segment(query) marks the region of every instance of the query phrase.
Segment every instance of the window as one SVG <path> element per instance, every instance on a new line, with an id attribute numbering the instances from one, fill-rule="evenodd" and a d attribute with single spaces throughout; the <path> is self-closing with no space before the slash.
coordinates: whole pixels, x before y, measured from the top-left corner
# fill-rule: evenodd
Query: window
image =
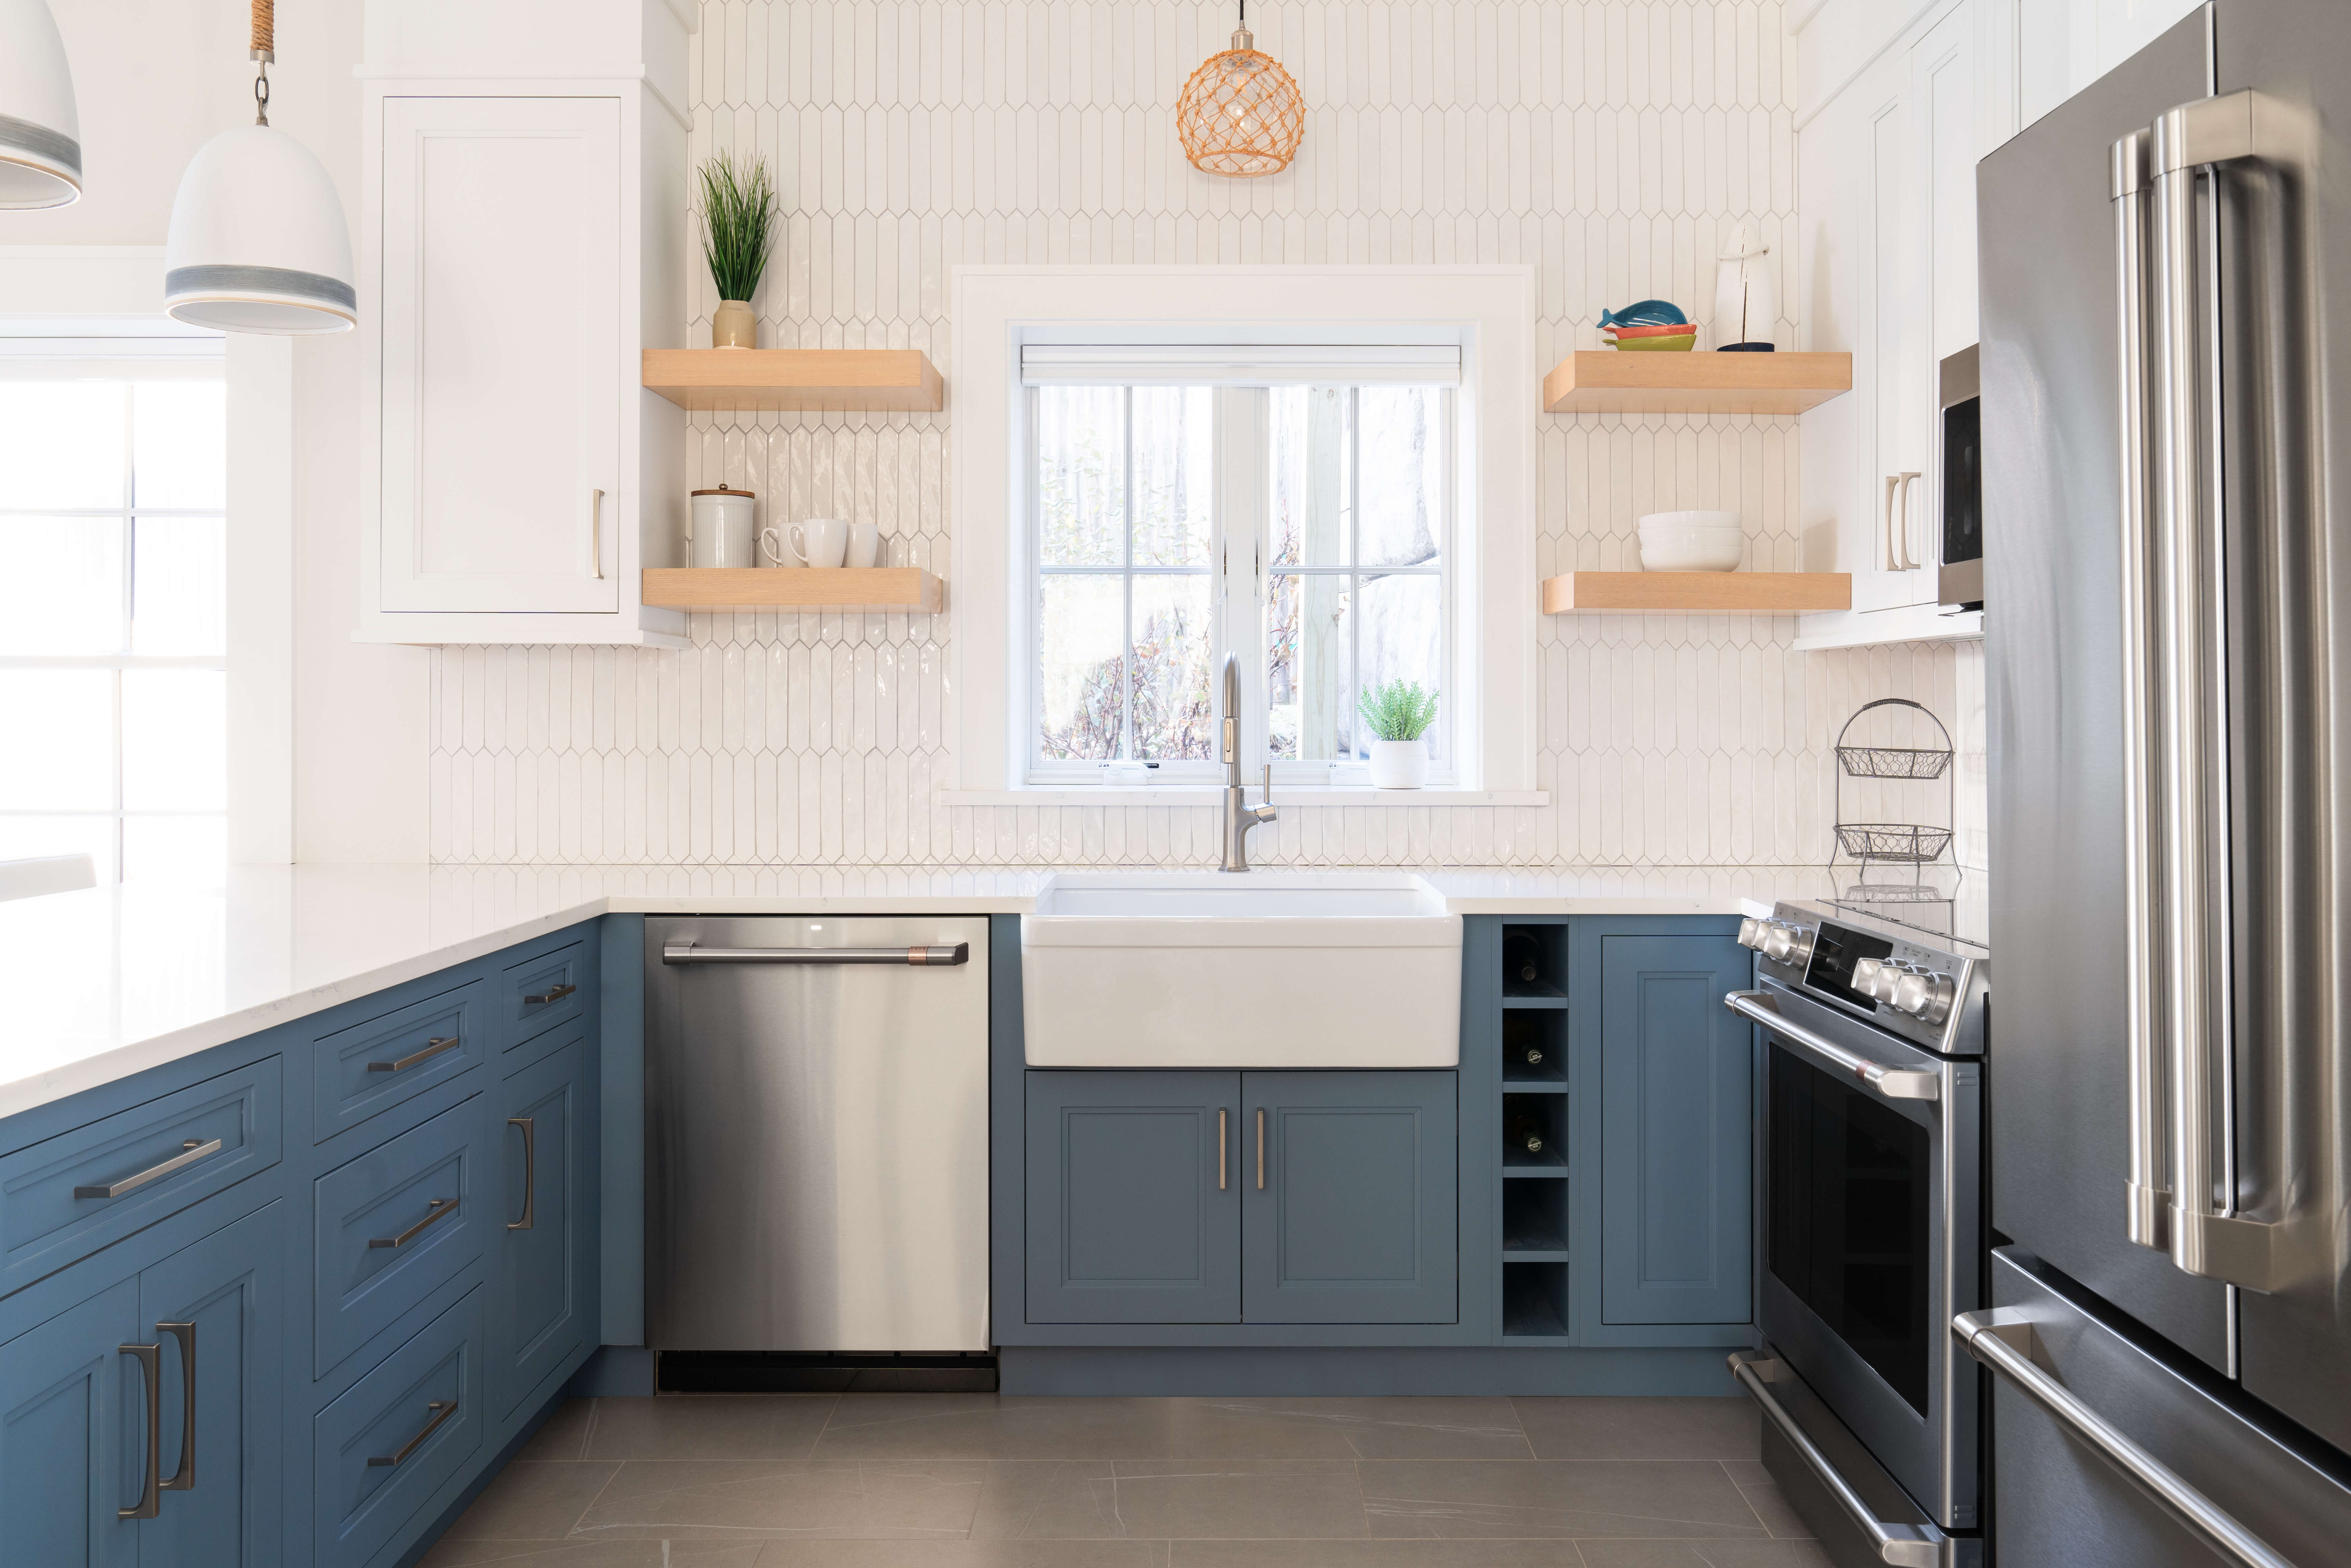
<path id="1" fill-rule="evenodd" d="M 12 738 L 0 770 L 0 857 L 89 852 L 101 882 L 138 879 L 217 886 L 226 862 L 225 387 L 216 348 L 211 355 L 163 361 L 0 357 L 0 707 Z"/>
<path id="2" fill-rule="evenodd" d="M 1270 762 L 1279 784 L 1344 784 L 1373 740 L 1357 716 L 1363 692 L 1395 679 L 1458 697 L 1445 542 L 1452 528 L 1454 389 L 1394 366 L 1379 380 L 1318 378 L 1250 386 L 1249 370 L 1224 367 L 1220 385 L 1132 381 L 1105 384 L 1039 354 L 1026 395 L 1030 474 L 1029 783 L 1218 781 L 1221 664 L 1228 653 L 1240 660 L 1243 769 L 1251 779 Z M 1444 707 L 1425 740 L 1437 782 L 1455 778 Z M 1091 350 L 1084 359 L 1144 361 L 1152 350 Z M 1425 354 L 1429 377 L 1458 365 L 1458 352 Z"/>

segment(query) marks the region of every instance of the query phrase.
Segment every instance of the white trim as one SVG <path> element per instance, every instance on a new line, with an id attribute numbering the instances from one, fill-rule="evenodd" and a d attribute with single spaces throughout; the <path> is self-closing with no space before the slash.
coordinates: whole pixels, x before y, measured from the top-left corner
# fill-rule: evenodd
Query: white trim
<path id="1" fill-rule="evenodd" d="M 1534 268 L 1525 266 L 1338 267 L 1013 266 L 957 267 L 952 279 L 956 329 L 953 578 L 956 590 L 952 659 L 957 786 L 982 796 L 1010 789 L 1019 802 L 1062 793 L 1099 802 L 1105 790 L 1040 791 L 1018 789 L 1027 682 L 1014 666 L 1028 580 L 1013 520 L 1022 423 L 1016 416 L 1021 346 L 1125 324 L 1147 339 L 1209 344 L 1296 343 L 1375 326 L 1385 341 L 1460 347 L 1465 370 L 1457 421 L 1458 486 L 1454 568 L 1458 623 L 1479 631 L 1462 652 L 1477 667 L 1461 673 L 1479 696 L 1473 711 L 1456 715 L 1455 745 L 1465 784 L 1503 793 L 1531 790 L 1535 783 L 1534 442 L 1541 372 L 1534 363 Z"/>
<path id="2" fill-rule="evenodd" d="M 1156 384 L 1262 387 L 1266 386 L 1395 383 L 1458 386 L 1463 359 L 1458 346 L 1156 344 L 1102 345 L 1024 342 L 1019 352 L 1023 385 Z"/>

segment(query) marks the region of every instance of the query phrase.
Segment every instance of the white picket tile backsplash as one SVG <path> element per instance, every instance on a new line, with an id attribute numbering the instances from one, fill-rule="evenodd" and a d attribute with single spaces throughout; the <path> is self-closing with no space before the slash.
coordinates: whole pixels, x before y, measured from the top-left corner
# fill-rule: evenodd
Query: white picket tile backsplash
<path id="1" fill-rule="evenodd" d="M 1795 146 L 1774 0 L 1330 0 L 1252 6 L 1257 43 L 1292 70 L 1311 106 L 1304 148 L 1285 174 L 1239 183 L 1196 173 L 1181 158 L 1171 113 L 1184 79 L 1232 30 L 1230 5 L 1129 0 L 705 0 L 692 62 L 695 159 L 726 147 L 768 157 L 788 214 L 758 305 L 766 346 L 924 348 L 954 383 L 948 270 L 960 263 L 1534 263 L 1541 360 L 1599 343 L 1599 308 L 1664 296 L 1708 315 L 1715 250 L 1740 220 L 1792 253 Z M 1217 852 L 1213 807 L 948 805 L 952 615 L 695 615 L 686 651 L 529 646 L 444 648 L 432 654 L 431 855 L 437 863 L 970 866 L 1210 863 Z M 1981 866 L 1981 655 L 1961 643 L 1796 654 L 1788 618 L 1547 617 L 1540 632 L 1540 808 L 1289 807 L 1251 841 L 1257 863 L 1497 866 L 1803 864 L 1826 861 L 1835 805 L 1831 743 L 1850 712 L 1877 695 L 1914 696 L 1960 733 L 1959 854 Z M 1741 512 L 1756 570 L 1798 568 L 1797 426 L 1792 418 L 1546 415 L 1540 439 L 1539 571 L 1636 567 L 1635 518 L 1647 511 L 1703 506 Z M 946 570 L 952 396 L 943 414 L 693 414 L 690 475 L 760 491 L 762 522 L 840 514 L 880 524 L 891 562 Z M 1942 797 L 1874 786 L 1846 808 L 1942 821 Z M 706 341 L 713 298 L 697 260 L 688 341 Z"/>

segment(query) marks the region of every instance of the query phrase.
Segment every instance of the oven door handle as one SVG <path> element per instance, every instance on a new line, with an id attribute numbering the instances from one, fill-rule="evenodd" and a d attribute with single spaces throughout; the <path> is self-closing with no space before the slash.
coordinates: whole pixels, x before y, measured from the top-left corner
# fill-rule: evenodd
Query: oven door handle
<path id="1" fill-rule="evenodd" d="M 1769 992 L 1758 990 L 1729 992 L 1723 1001 L 1730 1009 L 1856 1078 L 1865 1086 L 1885 1099 L 1938 1101 L 1941 1095 L 1940 1072 L 1889 1068 L 1847 1050 L 1780 1014 Z"/>
<path id="2" fill-rule="evenodd" d="M 1783 1370 L 1783 1363 L 1751 1351 L 1733 1352 L 1728 1358 L 1729 1372 L 1876 1551 L 1878 1562 L 1898 1568 L 1947 1568 L 1952 1539 L 1928 1526 L 1883 1521 L 1836 1469 L 1768 1386 Z"/>
<path id="3" fill-rule="evenodd" d="M 2240 1568 L 2293 1568 L 2291 1564 L 2248 1529 L 2089 1406 L 2036 1360 L 2038 1346 L 2032 1318 L 2014 1308 L 1955 1315 L 1950 1331 L 1972 1357 L 2000 1375 L 2053 1418 L 2074 1437 L 2170 1515 L 2222 1560 Z"/>

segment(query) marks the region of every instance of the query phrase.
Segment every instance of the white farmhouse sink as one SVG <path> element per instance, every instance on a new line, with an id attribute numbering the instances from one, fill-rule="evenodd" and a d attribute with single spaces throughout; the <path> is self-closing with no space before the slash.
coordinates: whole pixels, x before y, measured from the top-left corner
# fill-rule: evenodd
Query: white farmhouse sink
<path id="1" fill-rule="evenodd" d="M 1462 925 L 1419 877 L 1390 873 L 1078 873 L 1053 876 L 1021 925 L 1026 1058 L 1030 1065 L 1072 1067 L 1374 1068 L 1449 1067 L 1458 1064 Z"/>

